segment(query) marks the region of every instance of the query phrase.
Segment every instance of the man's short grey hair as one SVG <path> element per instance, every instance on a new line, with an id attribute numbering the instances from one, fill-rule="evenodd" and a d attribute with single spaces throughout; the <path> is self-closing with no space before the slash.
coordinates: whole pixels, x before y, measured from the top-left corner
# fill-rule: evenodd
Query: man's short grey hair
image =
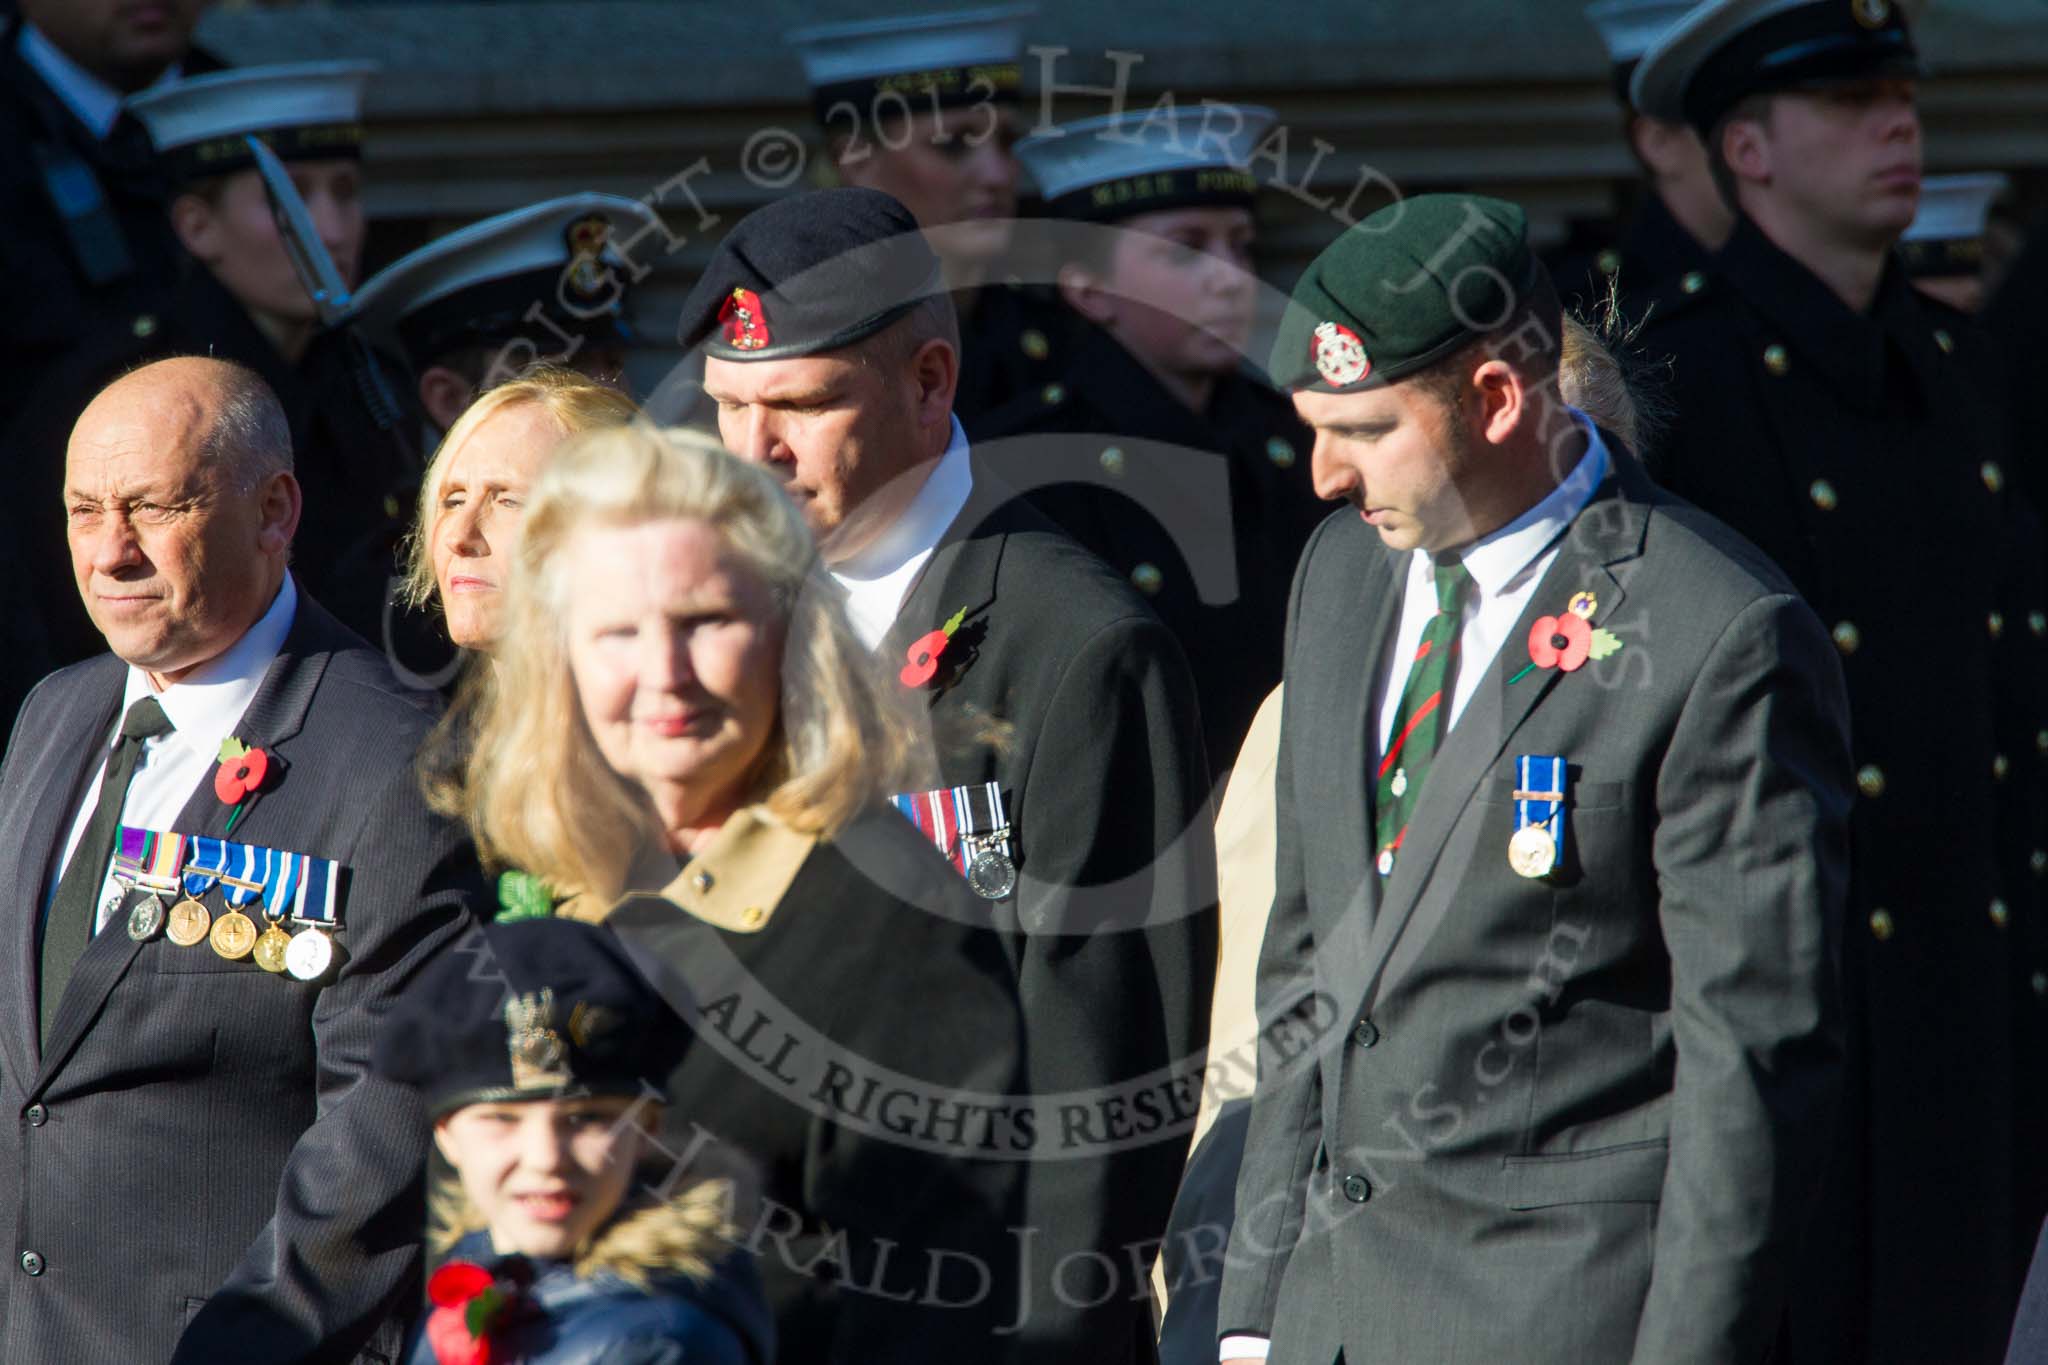
<path id="1" fill-rule="evenodd" d="M 944 340 L 958 354 L 960 347 L 960 331 L 957 313 L 950 294 L 942 291 L 928 296 L 911 307 L 903 316 L 861 344 L 859 349 L 864 364 L 891 368 L 904 361 L 929 340 Z"/>
<path id="2" fill-rule="evenodd" d="M 281 403 L 266 382 L 251 369 L 227 363 L 221 382 L 221 402 L 201 456 L 208 464 L 219 462 L 228 470 L 240 491 L 251 492 L 275 474 L 294 472 L 291 429 Z"/>

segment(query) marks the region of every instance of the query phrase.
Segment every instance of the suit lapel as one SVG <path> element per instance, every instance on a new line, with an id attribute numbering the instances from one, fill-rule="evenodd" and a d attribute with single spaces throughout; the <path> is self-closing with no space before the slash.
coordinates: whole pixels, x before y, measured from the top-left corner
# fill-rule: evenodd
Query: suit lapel
<path id="1" fill-rule="evenodd" d="M 1378 922 L 1383 887 L 1373 864 L 1376 846 L 1376 757 L 1382 737 L 1376 734 L 1375 683 L 1384 669 L 1391 638 L 1401 618 L 1410 564 L 1409 553 L 1387 553 L 1370 532 L 1369 551 L 1375 553 L 1386 575 L 1375 591 L 1369 586 L 1364 629 L 1355 635 L 1356 644 L 1338 656 L 1339 675 L 1333 681 L 1352 699 L 1339 746 L 1340 771 L 1348 780 L 1331 789 L 1339 791 L 1363 786 L 1364 800 L 1337 802 L 1336 848 L 1346 851 L 1354 865 L 1344 870 L 1344 884 L 1363 886 L 1363 905 L 1368 924 Z"/>
<path id="2" fill-rule="evenodd" d="M 900 668 L 910 645 L 925 634 L 940 627 L 956 613 L 963 613 L 962 636 L 956 636 L 968 653 L 948 659 L 947 676 L 956 677 L 971 666 L 975 642 L 996 625 L 984 615 L 995 599 L 997 577 L 1008 528 L 1002 512 L 1018 497 L 976 461 L 969 500 L 946 531 L 877 649 L 891 676 Z M 934 685 L 929 689 L 933 705 L 950 690 Z"/>
<path id="3" fill-rule="evenodd" d="M 40 749 L 40 767 L 50 779 L 48 787 L 37 787 L 33 773 L 22 776 L 20 789 L 31 803 L 28 809 L 9 813 L 26 821 L 23 836 L 15 846 L 13 872 L 4 884 L 14 887 L 19 912 L 12 947 L 14 1018 L 6 1022 L 5 1037 L 11 1073 L 25 1083 L 36 1074 L 40 1055 L 40 1022 L 37 1009 L 39 978 L 38 942 L 47 891 L 65 836 L 91 777 L 104 762 L 119 705 L 125 671 L 115 667 L 82 691 L 82 700 L 67 719 L 59 719 L 53 727 L 55 738 Z"/>
<path id="4" fill-rule="evenodd" d="M 1563 686 L 1581 691 L 1590 679 L 1569 679 L 1557 669 L 1535 670 L 1513 683 L 1508 682 L 1530 662 L 1525 642 L 1537 618 L 1562 612 L 1572 594 L 1591 590 L 1599 602 L 1593 626 L 1613 620 L 1627 594 L 1611 566 L 1640 555 L 1648 515 L 1634 482 L 1638 477 L 1618 441 L 1607 438 L 1615 470 L 1567 530 L 1558 555 L 1505 640 L 1434 762 L 1393 873 L 1385 881 L 1381 905 L 1368 945 L 1368 1003 L 1383 989 L 1385 970 L 1397 943 L 1402 944 L 1404 960 L 1411 960 L 1449 910 L 1466 870 L 1488 870 L 1488 857 L 1505 862 L 1506 850 L 1471 849 L 1449 861 L 1449 876 L 1437 879 L 1434 872 L 1484 776 L 1491 772 L 1528 716 Z"/>
<path id="5" fill-rule="evenodd" d="M 234 732 L 252 746 L 272 749 L 274 762 L 285 764 L 274 748 L 299 732 L 337 637 L 346 638 L 337 622 L 301 592 L 291 630 Z M 110 922 L 90 943 L 76 967 L 54 1020 L 34 1089 L 40 1091 L 69 1056 L 142 945 L 129 939 L 122 925 Z M 218 800 L 210 771 L 199 783 L 174 825 L 179 832 L 223 836 L 232 808 Z M 267 786 L 283 781 L 290 775 L 283 765 Z M 253 806 L 236 828 L 239 839 L 254 811 Z M 29 1037 L 35 1036 L 35 1024 L 31 1019 Z"/>

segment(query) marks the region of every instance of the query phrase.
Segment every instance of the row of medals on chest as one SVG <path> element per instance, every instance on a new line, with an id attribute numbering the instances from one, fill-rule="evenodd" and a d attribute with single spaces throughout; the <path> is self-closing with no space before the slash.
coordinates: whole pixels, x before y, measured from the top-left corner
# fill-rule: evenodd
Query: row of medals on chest
<path id="1" fill-rule="evenodd" d="M 319 926 L 302 921 L 296 934 L 285 930 L 286 915 L 272 916 L 265 910 L 265 928 L 259 933 L 253 920 L 232 904 L 216 917 L 199 897 L 188 894 L 173 905 L 166 905 L 166 890 L 146 886 L 129 879 L 118 879 L 121 884 L 112 908 L 116 909 L 136 890 L 143 896 L 130 907 L 126 928 L 130 939 L 145 943 L 161 933 L 179 947 L 193 947 L 205 941 L 219 957 L 233 962 L 253 957 L 257 966 L 270 973 L 287 973 L 304 982 L 324 976 L 334 957 L 333 938 Z M 219 883 L 260 895 L 266 888 L 262 884 L 222 874 Z"/>

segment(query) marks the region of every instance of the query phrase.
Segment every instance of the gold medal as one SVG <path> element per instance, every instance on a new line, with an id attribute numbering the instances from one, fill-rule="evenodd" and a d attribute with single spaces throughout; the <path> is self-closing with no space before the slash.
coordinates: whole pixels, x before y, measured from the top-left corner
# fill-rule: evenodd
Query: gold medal
<path id="1" fill-rule="evenodd" d="M 188 896 L 170 910 L 166 935 L 174 944 L 187 947 L 196 945 L 207 938 L 211 925 L 212 916 L 200 900 Z"/>
<path id="2" fill-rule="evenodd" d="M 258 966 L 267 972 L 280 973 L 286 969 L 287 952 L 291 938 L 276 922 L 270 922 L 256 942 L 254 949 L 254 958 Z"/>
<path id="3" fill-rule="evenodd" d="M 291 938 L 285 957 L 286 968 L 294 978 L 304 981 L 313 981 L 325 974 L 333 960 L 334 948 L 332 939 L 320 929 L 308 928 Z"/>
<path id="4" fill-rule="evenodd" d="M 1532 824 L 1517 830 L 1510 840 L 1507 857 L 1511 867 L 1521 877 L 1535 879 L 1547 875 L 1555 865 L 1557 857 L 1557 847 L 1554 839 L 1546 825 Z"/>
<path id="5" fill-rule="evenodd" d="M 238 910 L 230 909 L 223 915 L 214 920 L 209 935 L 210 945 L 217 955 L 228 960 L 239 960 L 248 956 L 257 942 L 257 932 L 252 921 Z"/>

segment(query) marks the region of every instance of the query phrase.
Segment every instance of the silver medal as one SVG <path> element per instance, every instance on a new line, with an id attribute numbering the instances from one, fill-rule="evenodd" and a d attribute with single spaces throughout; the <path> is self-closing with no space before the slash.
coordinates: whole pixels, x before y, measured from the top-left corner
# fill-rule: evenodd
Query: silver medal
<path id="1" fill-rule="evenodd" d="M 1014 863 L 1004 850 L 1001 839 L 975 847 L 969 862 L 967 876 L 969 887 L 978 895 L 991 901 L 1005 899 L 1016 889 L 1017 871 Z"/>
<path id="2" fill-rule="evenodd" d="M 293 936 L 285 951 L 285 966 L 290 975 L 302 981 L 313 981 L 324 975 L 332 963 L 334 954 L 333 940 L 324 932 L 316 928 L 309 928 Z"/>
<path id="3" fill-rule="evenodd" d="M 138 901 L 130 911 L 127 922 L 128 937 L 137 942 L 144 942 L 154 938 L 162 931 L 166 923 L 167 912 L 162 900 L 157 895 L 148 895 Z"/>

